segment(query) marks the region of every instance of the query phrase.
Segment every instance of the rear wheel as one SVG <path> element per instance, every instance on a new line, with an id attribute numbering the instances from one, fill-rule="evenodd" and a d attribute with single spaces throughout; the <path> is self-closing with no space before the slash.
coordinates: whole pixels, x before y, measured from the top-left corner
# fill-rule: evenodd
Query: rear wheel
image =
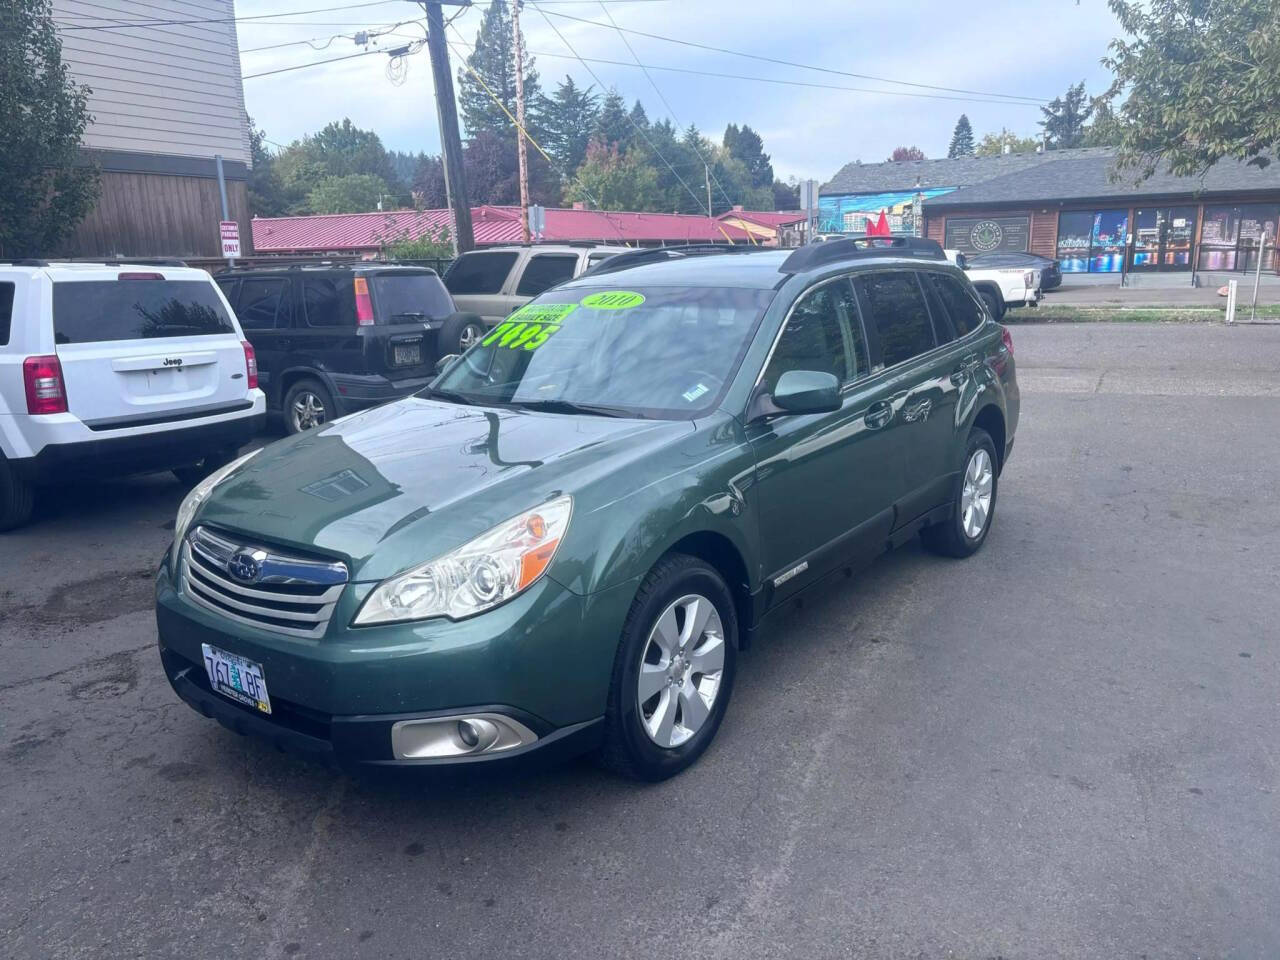
<path id="1" fill-rule="evenodd" d="M 676 554 L 661 561 L 645 579 L 627 617 L 614 667 L 605 720 L 605 740 L 600 759 L 613 770 L 636 779 L 658 781 L 677 774 L 696 761 L 714 738 L 726 710 L 735 677 L 738 622 L 730 590 L 716 570 L 698 558 Z"/>
<path id="2" fill-rule="evenodd" d="M 929 549 L 946 556 L 961 558 L 974 554 L 983 544 L 993 521 L 998 485 L 996 450 L 990 435 L 982 428 L 974 428 L 970 433 L 962 470 L 954 492 L 952 516 L 945 521 L 926 528 L 922 532 L 922 540 Z"/>
<path id="3" fill-rule="evenodd" d="M 4 457 L 0 454 L 0 532 L 16 528 L 27 523 L 32 514 L 34 505 L 34 492 L 30 483 L 21 477 L 17 473 Z"/>
<path id="4" fill-rule="evenodd" d="M 310 378 L 300 380 L 291 385 L 286 393 L 283 405 L 284 419 L 287 433 L 294 434 L 317 427 L 333 419 L 336 414 L 334 401 L 330 393 L 319 381 Z"/>

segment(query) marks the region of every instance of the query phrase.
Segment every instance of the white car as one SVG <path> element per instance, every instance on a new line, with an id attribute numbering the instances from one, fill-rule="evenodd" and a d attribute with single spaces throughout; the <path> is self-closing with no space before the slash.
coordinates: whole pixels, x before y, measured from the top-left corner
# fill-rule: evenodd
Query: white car
<path id="1" fill-rule="evenodd" d="M 984 268 L 969 265 L 963 253 L 953 249 L 946 249 L 947 257 L 963 269 L 994 319 L 999 321 L 1008 307 L 1028 305 L 1035 306 L 1042 297 L 1040 270 L 1020 266 Z"/>
<path id="2" fill-rule="evenodd" d="M 256 358 L 225 298 L 207 272 L 185 266 L 21 261 L 0 261 L 0 531 L 16 527 L 31 517 L 34 489 L 51 480 L 171 469 L 186 483 L 227 461 L 260 429 L 265 417 L 265 398 L 257 383 Z"/>
<path id="3" fill-rule="evenodd" d="M 576 277 L 610 257 L 634 249 L 623 246 L 584 244 L 538 244 L 482 248 L 462 254 L 451 265 L 443 278 L 459 313 L 445 323 L 439 335 L 440 354 L 462 353 L 481 337 L 485 330 L 501 322 L 511 313 L 551 287 Z"/>

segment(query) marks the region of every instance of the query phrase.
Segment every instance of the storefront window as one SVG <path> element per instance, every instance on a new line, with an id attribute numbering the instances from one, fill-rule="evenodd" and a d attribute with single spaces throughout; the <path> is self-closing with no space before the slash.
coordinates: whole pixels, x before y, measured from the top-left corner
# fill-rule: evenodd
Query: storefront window
<path id="1" fill-rule="evenodd" d="M 1246 205 L 1206 205 L 1197 265 L 1199 270 L 1248 272 L 1256 269 L 1259 243 L 1264 231 L 1270 237 L 1263 264 L 1264 270 L 1275 271 L 1277 267 L 1274 246 L 1280 212 L 1280 206 L 1268 204 Z"/>
<path id="2" fill-rule="evenodd" d="M 1089 271 L 1089 255 L 1093 225 L 1093 213 L 1088 211 L 1073 211 L 1060 213 L 1056 254 L 1062 273 L 1082 273 Z"/>
<path id="3" fill-rule="evenodd" d="M 1068 211 L 1060 214 L 1057 247 L 1057 258 L 1063 273 L 1106 272 L 1117 272 L 1121 270 L 1128 219 L 1127 210 L 1120 209 L 1095 211 Z"/>

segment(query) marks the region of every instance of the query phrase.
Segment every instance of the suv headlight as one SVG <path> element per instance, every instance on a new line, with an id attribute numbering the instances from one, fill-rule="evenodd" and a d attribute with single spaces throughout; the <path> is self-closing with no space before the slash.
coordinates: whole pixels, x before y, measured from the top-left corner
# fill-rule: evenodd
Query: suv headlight
<path id="1" fill-rule="evenodd" d="M 446 617 L 456 620 L 476 614 L 510 600 L 537 581 L 550 564 L 569 524 L 573 499 L 565 495 L 501 523 L 475 539 L 442 556 L 382 582 L 368 596 L 352 623 L 358 626 Z"/>
<path id="2" fill-rule="evenodd" d="M 259 448 L 216 470 L 196 485 L 183 500 L 178 508 L 174 531 L 174 547 L 173 556 L 175 568 L 182 540 L 198 509 L 220 482 L 260 452 Z"/>

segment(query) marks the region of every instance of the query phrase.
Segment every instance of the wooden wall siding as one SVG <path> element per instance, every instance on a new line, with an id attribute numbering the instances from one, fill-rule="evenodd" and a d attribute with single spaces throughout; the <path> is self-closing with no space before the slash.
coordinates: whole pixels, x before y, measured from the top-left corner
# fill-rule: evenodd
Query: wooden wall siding
<path id="1" fill-rule="evenodd" d="M 102 191 L 98 204 L 72 235 L 61 254 L 78 257 L 163 257 L 220 257 L 221 253 L 218 225 L 222 215 L 217 180 L 203 178 L 146 174 L 106 172 L 102 176 Z M 227 181 L 228 203 L 232 218 L 239 222 L 242 247 L 247 255 L 252 249 L 246 182 Z"/>
<path id="2" fill-rule="evenodd" d="M 1032 211 L 1030 238 L 1031 252 L 1045 257 L 1056 258 L 1058 223 L 1058 212 L 1054 210 L 1044 211 Z"/>
<path id="3" fill-rule="evenodd" d="M 251 157 L 232 0 L 53 0 L 53 13 L 59 24 L 64 59 L 76 80 L 90 86 L 89 109 L 93 119 L 82 141 L 87 148 L 209 158 L 220 153 L 224 158 L 248 163 Z M 205 20 L 226 17 L 228 22 L 177 24 L 131 28 L 117 25 L 130 20 Z M 112 23 L 110 30 L 67 28 Z"/>
<path id="4" fill-rule="evenodd" d="M 943 217 L 926 217 L 926 237 L 934 240 L 941 244 L 945 241 L 945 222 Z"/>

